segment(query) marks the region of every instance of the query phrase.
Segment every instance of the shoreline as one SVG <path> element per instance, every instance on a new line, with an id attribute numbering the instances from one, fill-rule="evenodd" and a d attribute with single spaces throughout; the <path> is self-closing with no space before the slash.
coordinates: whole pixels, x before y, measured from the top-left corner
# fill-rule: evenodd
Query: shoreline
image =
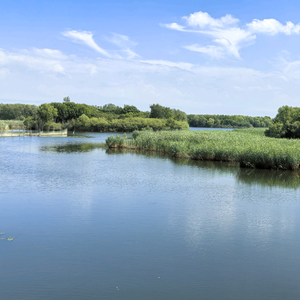
<path id="1" fill-rule="evenodd" d="M 17 132 L 8 131 L 0 132 L 0 137 L 15 137 L 30 136 L 49 137 L 57 136 L 62 137 L 67 137 L 68 135 L 68 130 L 66 129 L 61 131 L 43 132 L 33 132 L 15 131 Z"/>
<path id="2" fill-rule="evenodd" d="M 182 158 L 194 160 L 230 162 L 240 163 L 240 167 L 258 169 L 268 169 L 299 170 L 300 160 L 300 155 L 299 151 L 300 145 L 300 140 L 288 140 L 265 137 L 262 130 L 252 129 L 244 130 L 222 131 L 184 131 L 146 132 L 133 132 L 133 139 L 129 141 L 119 136 L 109 137 L 106 141 L 107 146 L 112 149 L 115 148 L 132 150 L 133 151 L 143 150 L 153 152 L 162 153 L 175 158 Z"/>

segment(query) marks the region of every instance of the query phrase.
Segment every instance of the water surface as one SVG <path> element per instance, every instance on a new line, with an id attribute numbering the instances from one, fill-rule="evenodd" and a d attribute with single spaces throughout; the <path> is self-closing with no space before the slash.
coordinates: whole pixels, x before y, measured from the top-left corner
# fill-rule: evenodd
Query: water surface
<path id="1" fill-rule="evenodd" d="M 108 151 L 100 145 L 109 134 L 90 133 L 93 138 L 59 138 L 17 137 L 0 139 L 0 232 L 4 233 L 1 237 L 15 237 L 14 241 L 0 240 L 0 300 L 29 299 L 119 299 L 125 300 L 234 299 L 300 299 L 300 241 L 299 174 L 295 172 L 241 169 L 234 164 L 178 160 L 143 152 Z"/>

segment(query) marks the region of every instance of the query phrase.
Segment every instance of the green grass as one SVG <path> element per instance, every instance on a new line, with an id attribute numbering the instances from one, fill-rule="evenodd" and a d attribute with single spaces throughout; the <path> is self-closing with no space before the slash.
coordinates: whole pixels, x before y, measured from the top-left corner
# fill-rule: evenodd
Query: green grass
<path id="1" fill-rule="evenodd" d="M 0 130 L 4 130 L 17 129 L 22 129 L 24 128 L 23 123 L 23 121 L 19 120 L 0 120 Z"/>
<path id="2" fill-rule="evenodd" d="M 190 131 L 186 130 L 180 131 L 166 131 L 152 132 L 148 131 L 140 132 L 134 132 L 132 141 L 118 137 L 109 137 L 106 142 L 110 148 L 119 148 L 142 149 L 166 153 L 171 156 L 176 157 L 180 157 L 198 160 L 226 161 L 239 162 L 242 167 L 269 169 L 290 169 L 295 170 L 299 168 L 300 158 L 300 140 L 277 139 L 264 136 L 264 129 L 247 129 L 229 131 Z"/>

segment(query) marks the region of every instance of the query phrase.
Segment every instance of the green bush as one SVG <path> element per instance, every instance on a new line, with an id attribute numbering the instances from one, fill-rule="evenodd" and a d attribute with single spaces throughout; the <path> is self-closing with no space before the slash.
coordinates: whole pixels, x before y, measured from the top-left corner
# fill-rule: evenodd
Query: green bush
<path id="1" fill-rule="evenodd" d="M 269 129 L 265 131 L 265 135 L 269 137 L 280 138 L 300 138 L 300 109 L 299 107 L 295 107 L 283 106 L 278 109 L 278 112 L 276 116 L 273 121 L 273 123 L 269 128 Z"/>

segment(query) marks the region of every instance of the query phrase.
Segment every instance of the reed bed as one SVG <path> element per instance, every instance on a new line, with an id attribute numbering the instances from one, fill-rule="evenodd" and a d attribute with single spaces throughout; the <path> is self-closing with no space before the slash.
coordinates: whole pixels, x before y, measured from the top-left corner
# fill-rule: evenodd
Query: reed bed
<path id="1" fill-rule="evenodd" d="M 300 140 L 277 139 L 264 136 L 264 129 L 242 129 L 244 130 L 222 131 L 189 131 L 185 130 L 179 131 L 165 131 L 153 132 L 147 131 L 139 132 L 135 131 L 132 136 L 134 139 L 130 140 L 120 136 L 110 137 L 106 140 L 106 144 L 111 148 L 117 148 L 140 149 L 165 153 L 175 157 L 180 157 L 198 160 L 239 162 L 241 167 L 268 169 L 288 169 L 295 170 L 299 169 L 300 157 Z"/>
<path id="2" fill-rule="evenodd" d="M 0 120 L 0 131 L 14 129 L 22 129 L 24 128 L 23 121 L 19 120 Z"/>

